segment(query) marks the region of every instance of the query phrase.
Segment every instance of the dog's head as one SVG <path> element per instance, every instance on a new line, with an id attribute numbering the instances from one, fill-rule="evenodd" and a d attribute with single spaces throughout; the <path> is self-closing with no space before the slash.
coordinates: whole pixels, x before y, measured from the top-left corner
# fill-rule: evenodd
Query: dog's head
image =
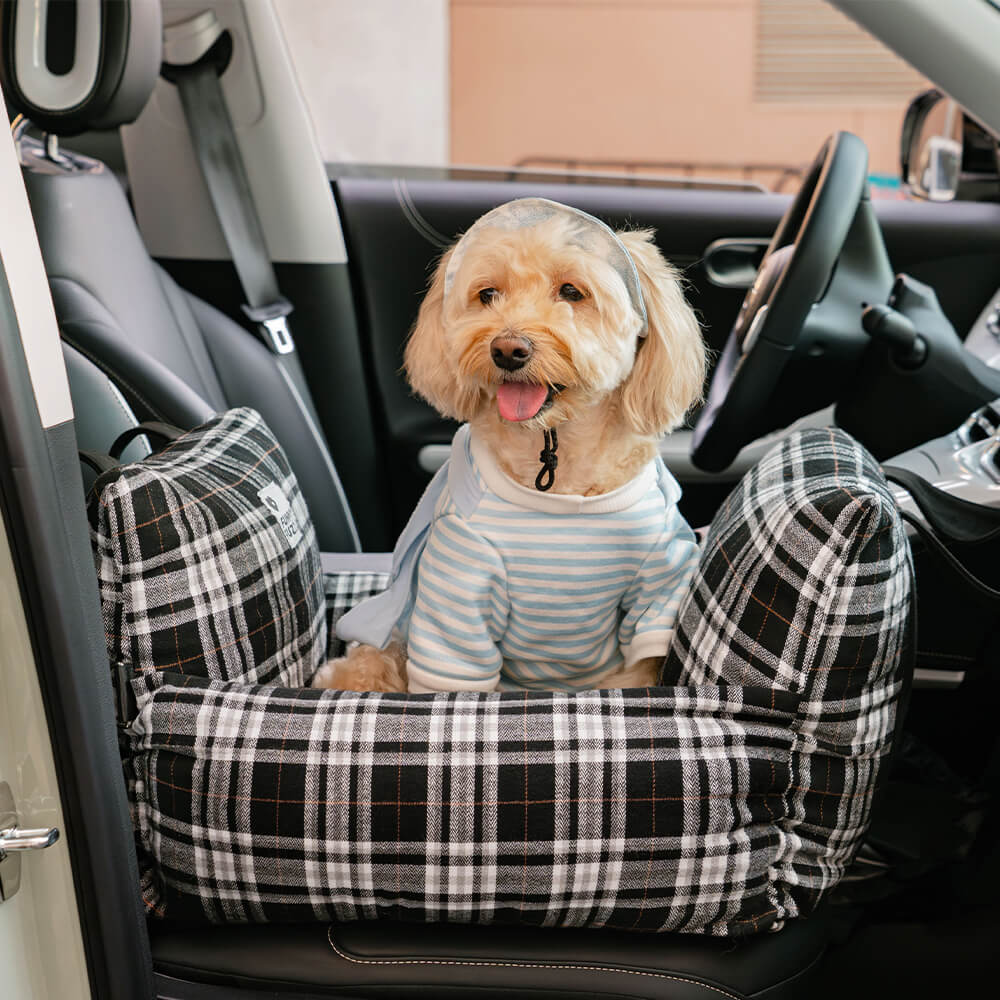
<path id="1" fill-rule="evenodd" d="M 406 348 L 405 367 L 413 389 L 444 415 L 470 422 L 492 408 L 502 419 L 541 428 L 556 426 L 574 417 L 581 407 L 612 400 L 636 434 L 655 436 L 675 427 L 701 392 L 705 369 L 704 349 L 697 321 L 684 298 L 677 272 L 657 251 L 651 231 L 611 233 L 604 225 L 565 208 L 515 226 L 491 223 L 495 211 L 482 219 L 441 259 Z"/>

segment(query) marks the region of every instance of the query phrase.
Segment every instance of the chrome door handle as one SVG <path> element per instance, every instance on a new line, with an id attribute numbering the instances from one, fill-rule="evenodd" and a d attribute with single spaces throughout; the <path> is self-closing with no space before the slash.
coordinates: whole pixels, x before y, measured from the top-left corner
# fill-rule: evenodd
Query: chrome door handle
<path id="1" fill-rule="evenodd" d="M 728 238 L 716 240 L 708 246 L 703 255 L 704 268 L 709 281 L 719 287 L 734 288 L 749 288 L 753 283 L 766 250 L 770 242 L 770 238 L 751 238 Z"/>
<path id="2" fill-rule="evenodd" d="M 11 789 L 7 783 L 0 781 L 0 902 L 7 900 L 15 894 L 20 886 L 21 866 L 21 854 L 26 851 L 46 849 L 59 839 L 59 828 L 22 829 L 17 825 L 18 819 L 16 808 Z"/>
<path id="3" fill-rule="evenodd" d="M 4 859 L 7 853 L 12 852 L 44 849 L 55 843 L 59 837 L 59 828 L 47 828 L 23 830 L 17 827 L 12 827 L 6 830 L 0 831 L 0 862 Z"/>

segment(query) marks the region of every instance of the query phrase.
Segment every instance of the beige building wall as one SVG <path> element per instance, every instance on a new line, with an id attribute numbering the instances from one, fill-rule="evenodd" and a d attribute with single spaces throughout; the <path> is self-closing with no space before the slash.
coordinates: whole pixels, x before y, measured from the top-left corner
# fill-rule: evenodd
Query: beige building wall
<path id="1" fill-rule="evenodd" d="M 760 0 L 450 0 L 451 161 L 458 164 L 507 165 L 538 157 L 626 162 L 658 161 L 807 164 L 829 132 L 843 127 L 860 135 L 869 146 L 871 172 L 896 174 L 900 125 L 906 101 L 897 94 L 882 99 L 876 92 L 847 99 L 835 93 L 802 101 L 755 100 L 755 67 Z M 815 16 L 842 18 L 837 12 L 823 6 Z"/>

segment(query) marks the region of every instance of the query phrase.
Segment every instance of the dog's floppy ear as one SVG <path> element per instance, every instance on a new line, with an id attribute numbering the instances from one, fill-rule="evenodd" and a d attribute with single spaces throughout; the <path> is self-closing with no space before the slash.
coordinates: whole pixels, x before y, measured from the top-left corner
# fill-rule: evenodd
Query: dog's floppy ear
<path id="1" fill-rule="evenodd" d="M 618 232 L 637 269 L 648 318 L 647 337 L 639 345 L 631 374 L 620 390 L 623 415 L 637 434 L 658 435 L 677 427 L 689 408 L 701 397 L 706 368 L 705 350 L 698 321 L 685 299 L 677 270 L 664 259 L 655 245 L 653 230 Z"/>
<path id="2" fill-rule="evenodd" d="M 448 250 L 439 261 L 428 291 L 423 300 L 405 349 L 404 366 L 410 384 L 414 391 L 443 415 L 464 422 L 470 420 L 475 414 L 479 401 L 479 390 L 462 387 L 446 341 L 443 317 L 444 283 L 445 275 L 452 250 Z"/>

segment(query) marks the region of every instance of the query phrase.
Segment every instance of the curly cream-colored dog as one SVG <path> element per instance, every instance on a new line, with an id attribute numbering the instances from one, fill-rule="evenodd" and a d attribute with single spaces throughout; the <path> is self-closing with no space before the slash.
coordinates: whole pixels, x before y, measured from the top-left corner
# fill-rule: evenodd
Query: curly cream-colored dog
<path id="1" fill-rule="evenodd" d="M 530 198 L 504 204 L 478 220 L 441 260 L 407 346 L 404 364 L 413 389 L 444 415 L 464 422 L 453 441 L 450 460 L 435 477 L 396 546 L 390 588 L 353 609 L 337 624 L 340 637 L 360 643 L 319 670 L 313 685 L 340 689 L 419 692 L 630 687 L 652 684 L 670 642 L 674 620 L 697 560 L 697 541 L 676 507 L 680 489 L 658 456 L 657 439 L 677 425 L 700 394 L 706 366 L 698 323 L 684 298 L 676 270 L 657 252 L 651 231 L 615 232 L 590 215 L 544 199 Z"/>

